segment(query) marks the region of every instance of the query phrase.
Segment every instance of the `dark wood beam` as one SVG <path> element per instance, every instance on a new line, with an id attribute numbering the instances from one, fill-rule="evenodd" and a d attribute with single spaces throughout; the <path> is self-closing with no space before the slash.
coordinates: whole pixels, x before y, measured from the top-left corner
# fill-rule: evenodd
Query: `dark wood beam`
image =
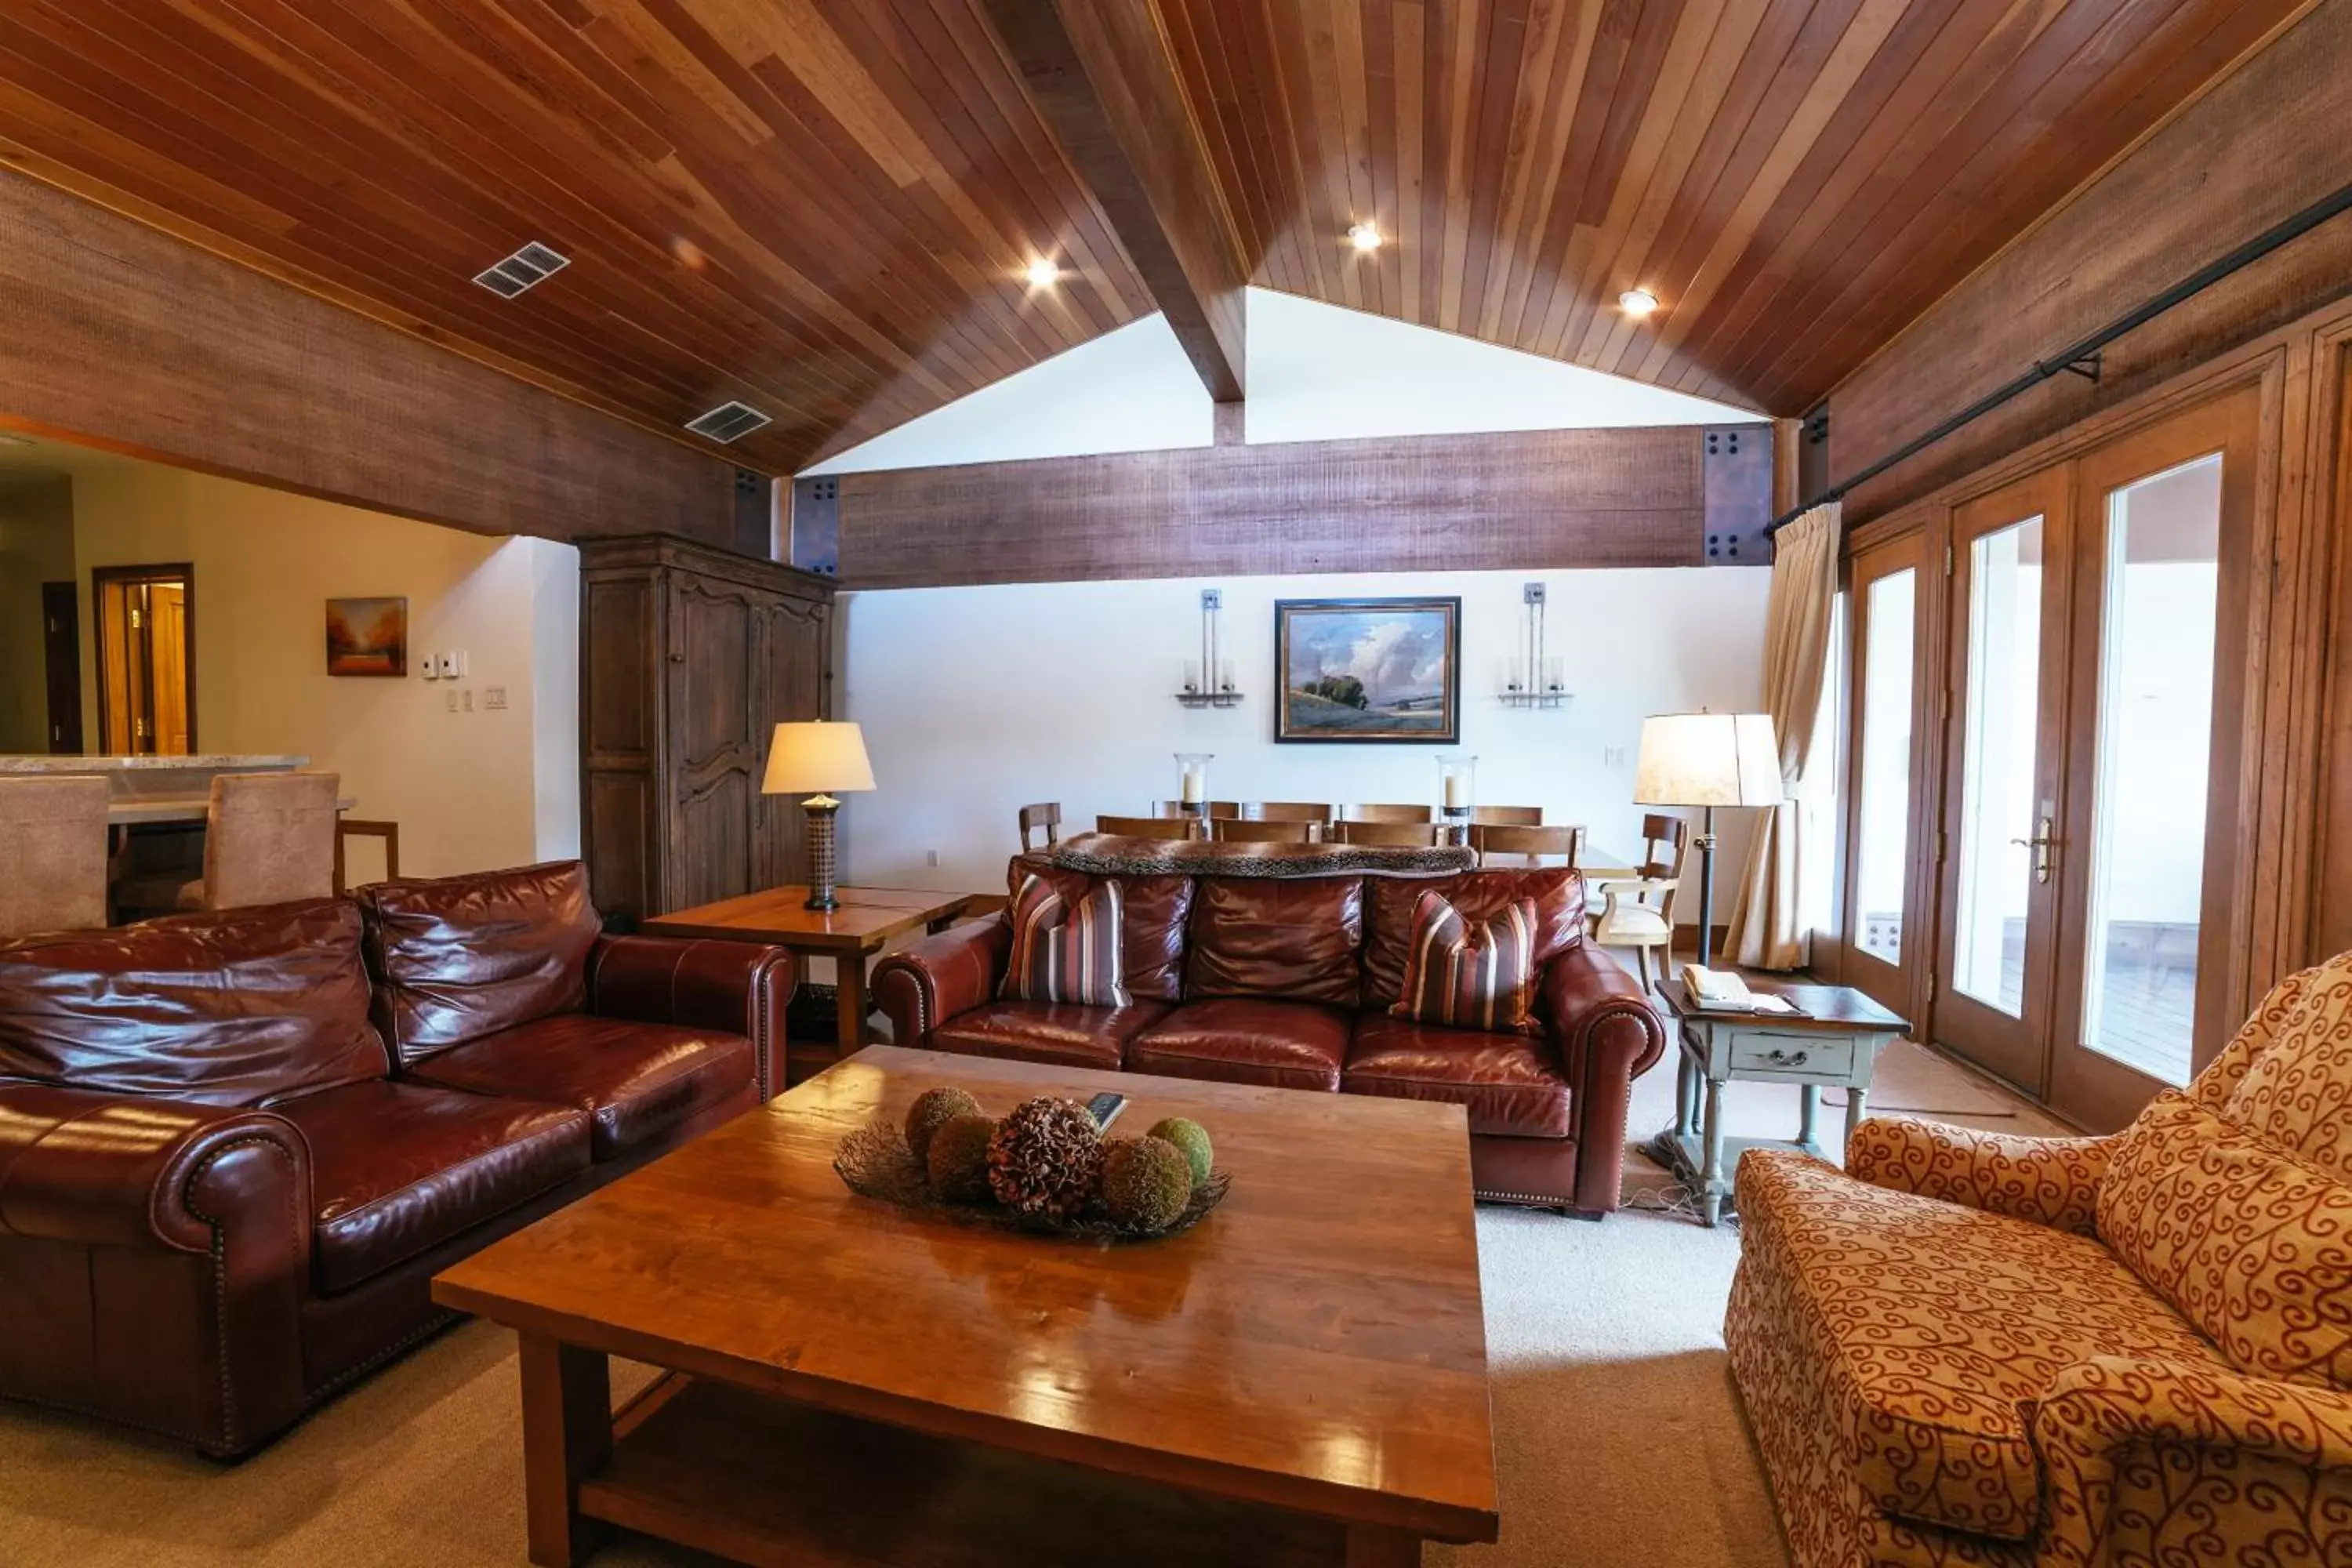
<path id="1" fill-rule="evenodd" d="M 1741 426 L 1743 447 L 1764 459 L 1745 465 L 1746 489 L 1709 479 L 1706 429 L 1686 427 L 1529 432 L 1206 447 L 851 474 L 799 481 L 802 487 L 835 486 L 840 575 L 845 588 L 870 589 L 1020 582 L 1248 574 L 1710 564 L 1705 538 L 1734 519 L 1751 531 L 1769 514 L 1769 426 Z M 1764 565 L 1767 556 L 1745 552 L 1738 563 Z"/>
<path id="2" fill-rule="evenodd" d="M 670 531 L 724 547 L 737 546 L 735 471 L 730 464 L 509 376 L 37 181 L 0 172 L 0 422 L 192 468 L 475 531 L 557 538 Z"/>
<path id="3" fill-rule="evenodd" d="M 985 0 L 986 8 L 1043 117 L 1055 129 L 1080 178 L 1087 184 L 1214 400 L 1232 401 L 1244 396 L 1244 285 L 1247 278 L 1216 205 L 1215 184 L 1153 5 L 1139 0 L 1107 5 L 1096 0 Z"/>

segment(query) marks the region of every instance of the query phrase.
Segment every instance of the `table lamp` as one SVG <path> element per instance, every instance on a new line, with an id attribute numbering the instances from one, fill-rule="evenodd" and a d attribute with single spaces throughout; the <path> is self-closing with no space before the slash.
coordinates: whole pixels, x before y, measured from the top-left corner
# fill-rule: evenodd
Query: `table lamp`
<path id="1" fill-rule="evenodd" d="M 805 795 L 810 858 L 810 895 L 803 907 L 813 910 L 830 910 L 839 907 L 835 893 L 835 816 L 841 804 L 832 792 L 872 790 L 876 785 L 858 723 L 844 721 L 801 721 L 776 724 L 761 788 L 766 795 Z"/>
<path id="2" fill-rule="evenodd" d="M 1761 807 L 1780 805 L 1784 799 L 1777 740 L 1769 714 L 1721 714 L 1703 712 L 1654 715 L 1644 720 L 1640 742 L 1634 798 L 1637 805 L 1704 808 L 1704 826 L 1696 841 L 1701 856 L 1698 963 L 1705 968 L 1710 957 L 1715 810 L 1718 807 Z"/>

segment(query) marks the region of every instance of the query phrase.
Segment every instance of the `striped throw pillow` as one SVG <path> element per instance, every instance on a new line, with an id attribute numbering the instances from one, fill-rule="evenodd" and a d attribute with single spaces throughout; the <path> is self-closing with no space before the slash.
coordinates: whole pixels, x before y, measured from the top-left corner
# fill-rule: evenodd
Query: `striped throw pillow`
<path id="1" fill-rule="evenodd" d="M 1073 906 L 1044 878 L 1031 873 L 1022 882 L 1009 910 L 1013 942 L 999 995 L 1003 999 L 1115 1007 L 1129 1005 L 1130 998 L 1124 985 L 1121 963 L 1122 895 L 1116 880 L 1104 879 Z"/>
<path id="2" fill-rule="evenodd" d="M 1500 1032 L 1524 1029 L 1530 1014 L 1538 917 L 1533 900 L 1520 900 L 1506 907 L 1492 920 L 1470 924 L 1441 893 L 1426 889 L 1416 900 L 1401 997 L 1391 1012 L 1423 1024 Z"/>

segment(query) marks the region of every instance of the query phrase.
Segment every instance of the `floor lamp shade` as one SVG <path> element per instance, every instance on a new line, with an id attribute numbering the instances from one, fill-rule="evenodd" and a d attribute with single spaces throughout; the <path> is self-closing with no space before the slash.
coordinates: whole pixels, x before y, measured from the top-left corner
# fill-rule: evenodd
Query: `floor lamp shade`
<path id="1" fill-rule="evenodd" d="M 836 815 L 840 804 L 834 792 L 867 791 L 877 787 L 859 727 L 856 722 L 801 721 L 776 725 L 762 784 L 762 794 L 805 795 L 810 852 L 809 895 L 804 907 L 825 911 L 835 908 Z"/>
<path id="2" fill-rule="evenodd" d="M 1696 840 L 1701 860 L 1698 963 L 1707 964 L 1712 941 L 1712 896 L 1716 807 L 1767 807 L 1782 804 L 1784 795 L 1775 729 L 1769 715 L 1697 712 L 1650 716 L 1644 721 L 1636 765 L 1635 804 L 1704 808 L 1704 827 Z"/>

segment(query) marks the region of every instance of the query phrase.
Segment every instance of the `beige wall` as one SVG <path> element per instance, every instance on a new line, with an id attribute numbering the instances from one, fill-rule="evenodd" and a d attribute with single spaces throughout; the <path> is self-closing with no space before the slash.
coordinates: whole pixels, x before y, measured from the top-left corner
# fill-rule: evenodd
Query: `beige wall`
<path id="1" fill-rule="evenodd" d="M 194 563 L 197 750 L 207 752 L 295 752 L 341 774 L 355 816 L 398 822 L 404 874 L 444 874 L 577 854 L 577 552 L 537 539 L 485 537 L 154 465 L 125 465 L 79 474 L 73 483 L 74 572 L 83 595 L 85 721 L 95 721 L 89 575 L 94 566 L 185 561 Z M 410 674 L 405 678 L 331 678 L 325 673 L 324 601 L 332 596 L 404 595 L 409 600 Z M 417 673 L 425 652 L 459 648 L 469 654 L 467 679 L 427 682 Z M 373 850 L 353 850 L 354 875 L 373 874 Z M 504 688 L 504 710 L 486 707 L 490 688 Z"/>
<path id="2" fill-rule="evenodd" d="M 69 481 L 60 476 L 0 484 L 0 752 L 47 752 L 46 664 L 41 609 L 41 585 L 47 582 L 75 579 Z"/>

